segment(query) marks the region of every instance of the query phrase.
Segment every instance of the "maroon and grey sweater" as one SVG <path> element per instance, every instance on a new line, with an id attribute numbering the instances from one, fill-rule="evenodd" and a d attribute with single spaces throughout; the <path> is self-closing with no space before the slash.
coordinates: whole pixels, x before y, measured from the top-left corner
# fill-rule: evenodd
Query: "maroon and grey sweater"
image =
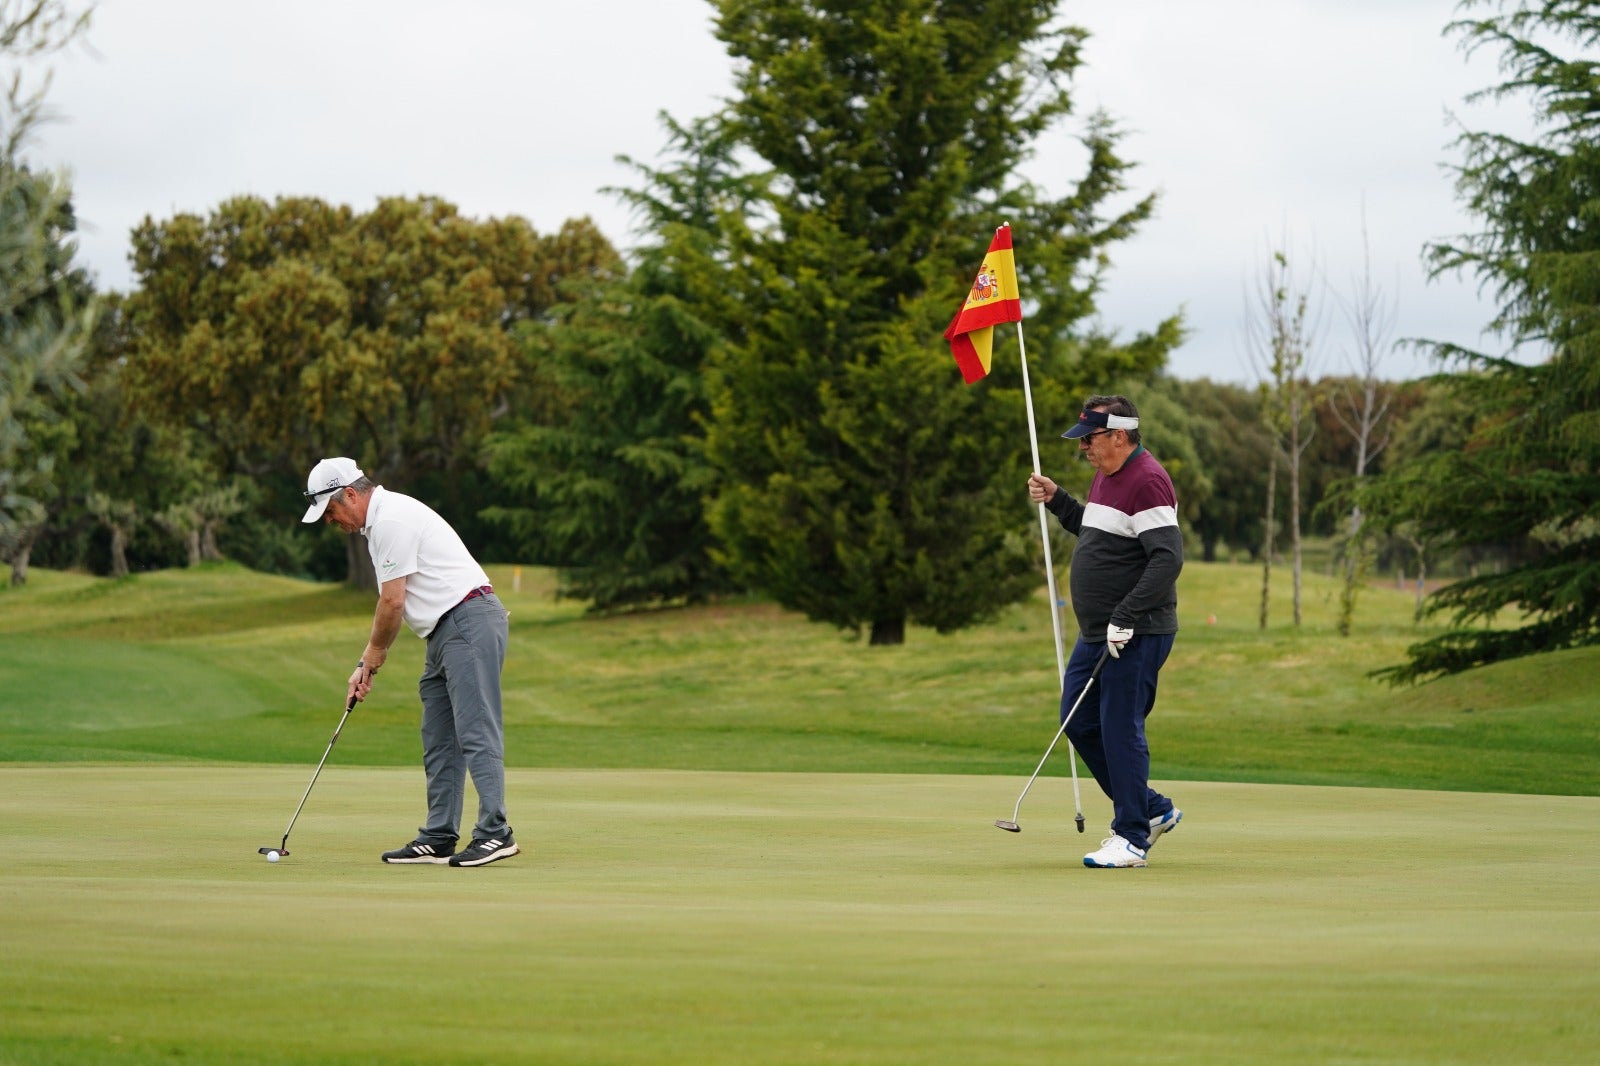
<path id="1" fill-rule="evenodd" d="M 1182 536 L 1178 525 L 1176 497 L 1170 477 L 1151 453 L 1139 446 L 1113 476 L 1095 472 L 1086 503 L 1081 504 L 1064 490 L 1058 490 L 1046 506 L 1077 539 L 1071 561 L 1070 590 L 1072 606 L 1085 643 L 1104 642 L 1108 624 L 1131 629 L 1137 634 L 1169 634 L 1178 631 L 1175 583 L 1183 564 Z"/>

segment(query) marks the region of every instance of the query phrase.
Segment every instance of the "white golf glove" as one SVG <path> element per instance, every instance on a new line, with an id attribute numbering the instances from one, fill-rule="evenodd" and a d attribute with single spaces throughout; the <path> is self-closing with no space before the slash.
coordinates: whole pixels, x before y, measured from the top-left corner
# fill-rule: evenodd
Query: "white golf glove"
<path id="1" fill-rule="evenodd" d="M 1107 644 L 1110 655 L 1114 658 L 1119 658 L 1121 650 L 1135 635 L 1133 630 L 1129 628 L 1123 628 L 1111 623 L 1107 630 Z"/>

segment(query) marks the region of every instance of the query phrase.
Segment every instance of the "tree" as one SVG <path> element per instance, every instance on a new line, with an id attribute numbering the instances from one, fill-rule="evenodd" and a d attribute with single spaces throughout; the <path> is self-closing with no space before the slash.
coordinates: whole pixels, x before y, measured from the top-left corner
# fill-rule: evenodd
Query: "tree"
<path id="1" fill-rule="evenodd" d="M 1080 62 L 1083 31 L 1054 25 L 1056 3 L 929 0 L 719 0 L 717 33 L 737 62 L 737 94 L 723 119 L 730 136 L 763 167 L 764 209 L 723 223 L 734 301 L 711 365 L 712 402 L 705 443 L 720 476 L 709 517 L 734 577 L 814 619 L 869 634 L 873 644 L 900 644 L 908 621 L 948 632 L 982 620 L 1037 589 L 1039 563 L 1021 490 L 1029 465 L 1020 377 L 1010 359 L 976 387 L 964 388 L 938 336 L 967 289 L 995 224 L 1012 222 L 1024 295 L 1030 306 L 1029 353 L 1047 418 L 1060 422 L 1106 379 L 1154 372 L 1182 334 L 1176 317 L 1126 344 L 1084 328 L 1106 264 L 1106 249 L 1150 215 L 1151 197 L 1108 214 L 1107 203 L 1126 191 L 1126 170 L 1110 120 L 1093 118 L 1085 131 L 1086 172 L 1068 195 L 1051 201 L 1015 175 L 1032 143 L 1071 113 L 1067 81 Z"/>
<path id="2" fill-rule="evenodd" d="M 1276 525 L 1275 516 L 1277 465 L 1282 459 L 1289 481 L 1288 509 L 1293 591 L 1293 623 L 1297 628 L 1302 622 L 1301 478 L 1303 456 L 1314 434 L 1313 404 L 1308 371 L 1318 320 L 1312 308 L 1309 286 L 1299 281 L 1286 251 L 1274 251 L 1259 276 L 1247 322 L 1252 354 L 1262 374 L 1261 393 L 1265 423 L 1275 438 L 1270 454 L 1264 522 L 1266 532 L 1259 627 L 1266 628 Z"/>
<path id="3" fill-rule="evenodd" d="M 40 434 L 54 422 L 53 406 L 64 390 L 77 384 L 76 373 L 93 332 L 97 309 L 86 274 L 73 267 L 75 218 L 66 177 L 31 169 L 21 154 L 41 118 L 48 81 L 31 93 L 25 91 L 20 67 L 13 74 L 0 105 L 0 540 L 9 543 L 12 553 L 24 542 L 31 548 L 31 529 L 40 522 L 44 507 L 38 498 L 51 494 L 52 451 L 63 439 L 55 434 L 47 445 Z M 47 54 L 65 46 L 87 26 L 89 12 L 77 14 L 56 0 L 0 4 L 0 57 L 20 60 Z"/>
<path id="4" fill-rule="evenodd" d="M 243 511 L 245 506 L 241 484 L 234 484 L 202 490 L 189 495 L 153 515 L 152 519 L 163 529 L 184 543 L 187 566 L 194 567 L 205 561 L 219 561 L 224 558 L 217 541 L 217 531 L 227 520 Z"/>
<path id="5" fill-rule="evenodd" d="M 1468 99 L 1527 100 L 1537 132 L 1525 139 L 1498 132 L 1466 131 L 1456 140 L 1464 161 L 1455 168 L 1457 194 L 1482 229 L 1425 249 L 1433 277 L 1456 272 L 1473 275 L 1498 304 L 1488 329 L 1507 344 L 1498 355 L 1443 343 L 1431 345 L 1437 357 L 1473 371 L 1451 377 L 1449 387 L 1473 415 L 1464 446 L 1401 466 L 1373 490 L 1367 507 L 1385 506 L 1390 522 L 1415 521 L 1418 532 L 1458 551 L 1510 544 L 1511 566 L 1452 583 L 1430 596 L 1430 611 L 1449 611 L 1455 629 L 1408 649 L 1408 662 L 1382 673 L 1394 682 L 1415 680 L 1519 656 L 1600 642 L 1600 395 L 1600 180 L 1600 62 L 1589 57 L 1600 38 L 1600 9 L 1568 0 L 1493 3 L 1467 0 L 1458 8 L 1465 16 L 1447 26 L 1468 53 L 1484 47 L 1498 51 L 1505 80 Z"/>
<path id="6" fill-rule="evenodd" d="M 130 537 L 144 519 L 136 502 L 130 499 L 113 497 L 103 492 L 90 493 L 86 503 L 88 509 L 111 533 L 110 552 L 111 559 L 110 576 L 114 578 L 125 578 L 130 572 L 127 560 L 126 550 Z"/>
<path id="7" fill-rule="evenodd" d="M 538 378 L 513 339 L 514 331 L 549 314 L 561 285 L 606 278 L 620 265 L 615 252 L 587 219 L 568 223 L 553 237 L 539 237 L 523 219 L 474 221 L 438 198 L 384 199 L 365 215 L 313 199 L 239 197 L 223 203 L 206 219 L 184 213 L 160 224 L 147 219 L 132 235 L 138 289 L 128 298 L 130 390 L 144 406 L 172 424 L 193 429 L 214 443 L 217 468 L 280 487 L 285 498 L 317 458 L 352 455 L 373 478 L 426 493 L 442 511 L 470 519 L 487 501 L 464 497 L 489 429 L 533 396 Z M 345 559 L 350 580 L 370 579 L 364 551 L 347 537 Z"/>
<path id="8" fill-rule="evenodd" d="M 1387 418 L 1392 397 L 1380 379 L 1382 362 L 1393 344 L 1395 302 L 1372 280 L 1369 242 L 1363 221 L 1363 269 L 1342 305 L 1353 342 L 1352 378 L 1333 383 L 1333 413 L 1356 446 L 1353 478 L 1365 478 L 1369 464 L 1387 447 L 1389 425 Z M 1337 626 L 1340 636 L 1350 635 L 1356 600 L 1370 561 L 1370 546 L 1362 531 L 1362 512 L 1359 504 L 1351 504 L 1343 545 L 1343 568 Z"/>
<path id="9" fill-rule="evenodd" d="M 19 465 L 27 476 L 16 480 L 26 485 L 28 495 L 13 492 L 5 520 L 0 523 L 0 559 L 11 566 L 10 584 L 15 587 L 26 584 L 33 550 L 46 529 L 59 491 L 58 468 L 60 455 L 70 450 L 75 438 L 75 425 L 42 404 L 30 404 L 26 412 L 16 416 L 16 422 L 27 444 L 19 450 Z"/>
<path id="10" fill-rule="evenodd" d="M 1402 393 L 1399 416 L 1393 424 L 1392 445 L 1381 457 L 1376 483 L 1348 481 L 1334 499 L 1379 502 L 1379 506 L 1366 515 L 1365 531 L 1384 548 L 1396 571 L 1397 589 L 1404 591 L 1408 572 L 1415 578 L 1415 620 L 1420 622 L 1425 614 L 1425 588 L 1430 567 L 1439 562 L 1443 540 L 1436 532 L 1425 532 L 1415 512 L 1393 505 L 1401 497 L 1442 501 L 1456 490 L 1448 481 L 1448 467 L 1438 459 L 1468 447 L 1477 417 L 1449 376 L 1441 376 L 1418 383 L 1415 397 Z"/>
<path id="11" fill-rule="evenodd" d="M 719 216 L 742 213 L 753 190 L 735 171 L 729 141 L 704 120 L 684 127 L 667 119 L 675 162 L 660 172 L 634 163 L 647 180 L 644 190 L 625 192 L 652 238 L 636 252 L 638 261 L 629 275 L 576 296 L 555 321 L 534 331 L 536 358 L 562 413 L 545 421 L 531 419 L 491 438 L 489 472 L 517 503 L 498 506 L 491 513 L 517 530 L 525 558 L 546 559 L 560 566 L 559 595 L 586 600 L 599 610 L 699 601 L 732 588 L 727 573 L 714 559 L 702 501 L 716 481 L 701 444 L 701 425 L 708 411 L 704 363 L 722 335 L 705 319 L 719 292 L 696 282 L 717 275 L 715 234 Z"/>

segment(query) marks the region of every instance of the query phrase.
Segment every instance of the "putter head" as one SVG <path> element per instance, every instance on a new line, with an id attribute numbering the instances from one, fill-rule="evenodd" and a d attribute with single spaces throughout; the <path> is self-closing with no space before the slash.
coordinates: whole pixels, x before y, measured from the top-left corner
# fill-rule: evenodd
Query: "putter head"
<path id="1" fill-rule="evenodd" d="M 270 852 L 276 851 L 281 856 L 286 856 L 290 854 L 286 848 L 282 847 L 259 847 L 258 854 L 266 855 Z"/>
<path id="2" fill-rule="evenodd" d="M 1017 822 L 1000 819 L 994 823 L 997 827 L 1012 833 L 1021 833 L 1021 827 Z"/>

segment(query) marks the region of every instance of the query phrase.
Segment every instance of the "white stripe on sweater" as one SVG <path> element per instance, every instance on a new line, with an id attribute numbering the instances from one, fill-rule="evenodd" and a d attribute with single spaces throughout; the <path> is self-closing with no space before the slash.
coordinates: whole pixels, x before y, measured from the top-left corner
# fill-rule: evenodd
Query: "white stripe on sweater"
<path id="1" fill-rule="evenodd" d="M 1176 509 L 1165 505 L 1150 508 L 1132 515 L 1099 503 L 1087 503 L 1084 509 L 1081 525 L 1085 528 L 1095 528 L 1114 535 L 1135 539 L 1144 532 L 1165 527 L 1176 527 L 1178 523 Z"/>

